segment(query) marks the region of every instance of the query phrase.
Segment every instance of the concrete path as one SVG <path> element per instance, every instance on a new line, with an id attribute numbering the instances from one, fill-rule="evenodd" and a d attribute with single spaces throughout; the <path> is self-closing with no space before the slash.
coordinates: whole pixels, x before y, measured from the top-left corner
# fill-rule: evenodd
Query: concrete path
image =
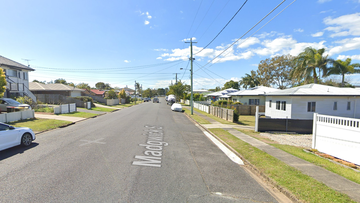
<path id="1" fill-rule="evenodd" d="M 221 128 L 227 130 L 231 134 L 235 136 L 253 146 L 278 159 L 286 164 L 295 168 L 299 170 L 303 173 L 311 177 L 333 189 L 340 192 L 346 194 L 355 201 L 360 202 L 360 185 L 341 176 L 327 170 L 283 151 L 277 148 L 267 144 L 259 140 L 245 134 L 233 128 L 245 128 L 254 130 L 254 127 L 248 126 L 224 124 L 219 123 L 212 119 L 199 113 L 194 110 L 194 113 L 198 115 L 211 122 L 211 124 L 201 124 L 201 126 L 208 129 L 211 128 Z"/>
<path id="2" fill-rule="evenodd" d="M 55 115 L 41 114 L 35 113 L 35 116 L 36 118 L 49 119 L 61 120 L 74 122 L 78 122 L 86 119 L 87 118 L 75 117 L 65 116 Z"/>
<path id="3" fill-rule="evenodd" d="M 96 103 L 93 104 L 97 107 L 109 108 L 112 109 L 120 109 L 122 108 L 118 108 L 104 105 Z"/>

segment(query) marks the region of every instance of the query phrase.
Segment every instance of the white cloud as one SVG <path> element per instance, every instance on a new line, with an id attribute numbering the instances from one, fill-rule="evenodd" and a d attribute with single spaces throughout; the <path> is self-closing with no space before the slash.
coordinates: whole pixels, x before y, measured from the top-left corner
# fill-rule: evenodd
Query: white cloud
<path id="1" fill-rule="evenodd" d="M 351 58 L 353 60 L 360 60 L 360 55 L 351 55 L 353 56 L 347 55 L 348 56 L 344 55 L 340 55 L 336 58 L 342 60 L 346 60 L 347 58 Z"/>
<path id="2" fill-rule="evenodd" d="M 145 20 L 144 24 L 147 25 L 150 23 L 149 21 Z"/>
<path id="3" fill-rule="evenodd" d="M 330 35 L 332 37 L 345 36 L 353 35 L 351 36 L 359 36 L 360 34 L 360 25 L 359 27 L 360 21 L 360 13 L 353 13 L 355 14 L 351 14 L 345 15 L 335 18 L 328 17 L 324 19 L 324 23 L 330 27 L 325 28 L 325 30 L 329 31 L 334 33 Z"/>
<path id="4" fill-rule="evenodd" d="M 155 59 L 160 59 L 161 61 L 162 57 L 158 57 Z"/>
<path id="5" fill-rule="evenodd" d="M 333 1 L 331 0 L 318 0 L 318 3 L 323 3 Z"/>
<path id="6" fill-rule="evenodd" d="M 237 48 L 246 48 L 250 46 L 261 42 L 260 41 L 258 38 L 254 37 L 250 37 L 245 39 L 240 39 L 237 43 L 238 47 L 237 45 Z"/>
<path id="7" fill-rule="evenodd" d="M 154 49 L 154 51 L 161 51 L 165 52 L 169 50 L 167 49 L 161 48 L 159 49 Z"/>
<path id="8" fill-rule="evenodd" d="M 194 36 L 193 38 L 187 38 L 182 40 L 182 42 L 190 42 L 190 39 L 192 39 L 192 41 L 195 41 L 196 39 Z"/>
<path id="9" fill-rule="evenodd" d="M 356 50 L 360 49 L 360 37 L 356 38 L 351 38 L 345 39 L 338 41 L 334 42 L 340 45 L 330 48 L 329 53 L 330 56 L 335 54 L 339 54 L 343 52 L 352 50 Z"/>
<path id="10" fill-rule="evenodd" d="M 300 28 L 296 29 L 294 29 L 294 32 L 303 32 L 304 30 Z"/>
<path id="11" fill-rule="evenodd" d="M 265 32 L 261 34 L 257 35 L 260 39 L 268 37 L 272 37 L 276 35 L 278 33 L 274 31 L 269 32 L 271 33 Z"/>
<path id="12" fill-rule="evenodd" d="M 125 63 L 130 63 L 132 61 L 124 60 Z"/>
<path id="13" fill-rule="evenodd" d="M 310 35 L 313 37 L 319 37 L 323 36 L 324 32 L 318 32 Z"/>
<path id="14" fill-rule="evenodd" d="M 149 12 L 146 12 L 147 18 L 150 19 L 153 17 L 150 15 L 149 16 Z"/>

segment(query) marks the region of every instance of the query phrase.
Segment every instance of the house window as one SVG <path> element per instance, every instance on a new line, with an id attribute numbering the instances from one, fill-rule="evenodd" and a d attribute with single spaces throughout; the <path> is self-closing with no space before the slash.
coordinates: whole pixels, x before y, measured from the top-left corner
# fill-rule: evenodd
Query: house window
<path id="1" fill-rule="evenodd" d="M 308 107 L 307 111 L 310 112 L 315 112 L 316 102 L 308 102 Z"/>
<path id="2" fill-rule="evenodd" d="M 286 101 L 282 101 L 281 104 L 281 110 L 287 111 L 286 110 Z"/>
<path id="3" fill-rule="evenodd" d="M 249 99 L 249 105 L 259 105 L 259 99 Z"/>
<path id="4" fill-rule="evenodd" d="M 19 70 L 18 74 L 18 78 L 21 78 L 21 74 Z"/>
<path id="5" fill-rule="evenodd" d="M 276 101 L 276 109 L 279 110 L 280 110 L 280 101 Z"/>
<path id="6" fill-rule="evenodd" d="M 23 79 L 26 80 L 28 79 L 27 74 L 27 72 L 23 72 Z"/>
<path id="7" fill-rule="evenodd" d="M 337 110 L 337 102 L 334 102 L 333 109 L 333 110 Z"/>
<path id="8" fill-rule="evenodd" d="M 237 99 L 233 99 L 233 102 L 237 102 Z"/>
<path id="9" fill-rule="evenodd" d="M 349 100 L 347 103 L 347 110 L 351 110 L 351 102 Z"/>
<path id="10" fill-rule="evenodd" d="M 10 68 L 7 72 L 7 75 L 12 77 L 16 77 L 17 73 L 16 74 L 16 70 L 12 70 Z"/>
<path id="11" fill-rule="evenodd" d="M 272 100 L 269 100 L 269 108 L 271 108 Z"/>

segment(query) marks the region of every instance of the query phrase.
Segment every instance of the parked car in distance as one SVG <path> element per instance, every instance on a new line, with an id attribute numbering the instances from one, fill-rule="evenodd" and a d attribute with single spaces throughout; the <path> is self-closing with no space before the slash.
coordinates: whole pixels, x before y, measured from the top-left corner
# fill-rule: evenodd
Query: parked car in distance
<path id="1" fill-rule="evenodd" d="M 151 100 L 148 98 L 144 98 L 144 102 L 149 102 Z"/>
<path id="2" fill-rule="evenodd" d="M 17 128 L 7 124 L 3 123 L 0 122 L 0 150 L 2 150 L 10 148 L 15 146 L 20 145 L 27 147 L 27 146 L 31 145 L 32 141 L 36 139 L 35 134 L 30 128 L 22 127 Z"/>
<path id="3" fill-rule="evenodd" d="M 165 101 L 168 101 L 168 96 L 166 96 L 165 99 Z"/>
<path id="4" fill-rule="evenodd" d="M 8 98 L 0 98 L 0 111 L 3 112 L 9 112 L 17 110 L 26 109 L 31 109 L 31 106 L 27 104 L 22 104 L 18 102 L 15 100 Z"/>
<path id="5" fill-rule="evenodd" d="M 155 97 L 153 100 L 153 103 L 159 103 L 159 98 Z"/>
<path id="6" fill-rule="evenodd" d="M 182 112 L 182 105 L 178 103 L 174 103 L 173 105 L 172 103 L 171 110 L 174 111 Z"/>

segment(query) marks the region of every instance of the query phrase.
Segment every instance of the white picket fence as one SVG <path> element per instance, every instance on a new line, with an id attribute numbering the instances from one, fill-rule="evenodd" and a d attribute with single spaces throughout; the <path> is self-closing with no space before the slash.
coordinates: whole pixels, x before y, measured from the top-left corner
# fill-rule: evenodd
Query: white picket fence
<path id="1" fill-rule="evenodd" d="M 34 118 L 34 110 L 25 110 L 23 111 L 14 112 L 10 113 L 6 113 L 0 114 L 0 122 L 4 122 L 4 123 L 16 121 L 23 120 L 31 118 Z"/>
<path id="2" fill-rule="evenodd" d="M 209 114 L 210 112 L 210 107 L 209 106 L 194 102 L 194 108 L 196 108 Z"/>
<path id="3" fill-rule="evenodd" d="M 347 118 L 334 116 L 322 115 L 314 113 L 313 124 L 313 135 L 312 148 L 316 149 L 319 151 L 330 155 L 350 162 L 355 164 L 360 165 L 360 119 Z"/>
<path id="4" fill-rule="evenodd" d="M 64 104 L 57 107 L 54 107 L 54 113 L 57 114 L 62 114 L 74 112 L 78 109 L 76 109 L 76 104 L 74 103 L 70 104 Z"/>

